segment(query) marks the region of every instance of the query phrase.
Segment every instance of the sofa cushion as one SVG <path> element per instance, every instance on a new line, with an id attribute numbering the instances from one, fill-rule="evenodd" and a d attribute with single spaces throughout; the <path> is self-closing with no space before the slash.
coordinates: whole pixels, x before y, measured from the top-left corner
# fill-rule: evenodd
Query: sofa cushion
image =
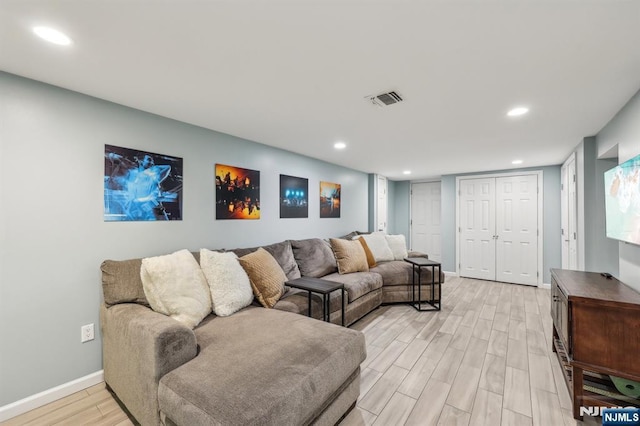
<path id="1" fill-rule="evenodd" d="M 232 252 L 222 253 L 201 249 L 200 254 L 200 265 L 203 272 L 208 283 L 212 300 L 213 311 L 219 316 L 228 316 L 249 305 L 253 300 L 254 296 L 252 288 L 247 274 L 239 262 L 236 254 Z"/>
<path id="2" fill-rule="evenodd" d="M 310 424 L 339 392 L 341 388 L 358 369 L 366 354 L 364 337 L 361 332 L 328 324 L 296 314 L 250 306 L 229 317 L 208 317 L 195 331 L 201 350 L 196 358 L 168 373 L 160 381 L 158 396 L 160 410 L 177 424 L 194 425 L 295 425 Z"/>
<path id="3" fill-rule="evenodd" d="M 412 283 L 412 265 L 404 261 L 391 261 L 379 263 L 375 268 L 371 268 L 371 271 L 379 274 L 383 277 L 384 286 L 406 285 Z M 431 283 L 431 267 L 423 267 L 421 270 L 421 281 L 423 285 Z M 436 268 L 436 273 L 435 282 L 438 282 L 438 275 L 439 268 Z"/>
<path id="4" fill-rule="evenodd" d="M 150 306 L 145 294 L 140 276 L 140 271 L 142 259 L 133 259 L 120 261 L 112 260 L 106 260 L 101 264 L 103 293 L 104 301 L 107 306 L 123 303 L 136 303 L 147 306 Z"/>
<path id="5" fill-rule="evenodd" d="M 348 302 L 350 303 L 370 292 L 375 290 L 381 288 L 383 284 L 383 280 L 380 274 L 369 272 L 357 272 L 355 273 L 342 275 L 338 273 L 334 273 L 323 277 L 323 279 L 336 282 L 343 283 L 348 297 Z"/>
<path id="6" fill-rule="evenodd" d="M 364 238 L 375 259 L 376 263 L 379 262 L 395 260 L 393 254 L 388 244 L 384 234 L 371 234 L 367 235 L 361 235 L 355 238 Z"/>
<path id="7" fill-rule="evenodd" d="M 304 290 L 286 287 L 285 292 L 278 302 L 274 306 L 275 309 L 296 313 L 308 316 L 308 307 L 309 293 Z M 311 293 L 311 318 L 321 319 L 323 312 L 323 303 L 321 294 Z M 330 309 L 330 313 L 334 313 L 341 310 L 342 295 L 341 291 L 335 291 L 330 293 L 329 297 Z M 348 303 L 348 294 L 345 288 L 345 308 Z M 334 319 L 335 315 L 330 317 Z"/>
<path id="8" fill-rule="evenodd" d="M 346 274 L 356 272 L 365 272 L 369 270 L 366 255 L 363 246 L 357 241 L 350 241 L 331 238 L 330 243 L 331 247 L 336 259 L 339 274 Z"/>
<path id="9" fill-rule="evenodd" d="M 390 249 L 393 254 L 395 260 L 402 260 L 407 257 L 408 253 L 407 248 L 405 236 L 401 234 L 397 235 L 385 235 L 388 244 Z"/>
<path id="10" fill-rule="evenodd" d="M 263 246 L 262 247 L 274 257 L 287 276 L 287 279 L 292 280 L 301 277 L 300 271 L 294 257 L 290 242 L 288 240 L 274 244 Z M 259 247 L 254 247 L 250 248 L 240 248 L 231 250 L 240 257 L 244 256 L 247 254 L 255 252 Z"/>
<path id="11" fill-rule="evenodd" d="M 274 309 L 295 313 L 305 315 L 308 313 L 308 292 L 298 289 L 287 287 L 285 285 L 285 292 L 274 306 Z M 312 306 L 312 312 L 313 310 L 313 304 Z"/>
<path id="12" fill-rule="evenodd" d="M 328 243 L 322 239 L 314 238 L 315 239 L 295 240 L 290 241 L 293 251 L 294 257 L 299 267 L 301 275 L 305 276 L 318 278 L 337 271 L 337 266 L 335 257 Z"/>
<path id="13" fill-rule="evenodd" d="M 264 249 L 260 248 L 254 252 L 239 258 L 240 263 L 247 273 L 254 293 L 259 302 L 265 307 L 272 308 L 284 292 L 284 284 L 287 278 L 283 271 L 273 256 Z"/>
<path id="14" fill-rule="evenodd" d="M 207 282 L 201 269 L 193 255 L 187 250 L 180 250 L 172 254 L 142 259 L 142 264 L 140 270 L 140 276 L 145 294 L 153 310 L 173 318 L 189 327 L 193 328 L 212 311 L 211 297 Z"/>

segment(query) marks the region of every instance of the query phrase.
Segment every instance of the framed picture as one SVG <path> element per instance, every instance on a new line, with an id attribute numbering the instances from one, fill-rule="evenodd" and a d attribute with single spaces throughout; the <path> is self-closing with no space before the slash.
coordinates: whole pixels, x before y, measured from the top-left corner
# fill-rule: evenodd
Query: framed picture
<path id="1" fill-rule="evenodd" d="M 280 218 L 308 218 L 308 180 L 309 179 L 284 175 L 280 175 Z"/>
<path id="2" fill-rule="evenodd" d="M 216 219 L 260 219 L 260 172 L 255 170 L 246 169 L 229 165 L 215 164 L 215 171 L 216 199 Z"/>
<path id="3" fill-rule="evenodd" d="M 341 190 L 341 184 L 325 182 L 321 181 L 320 184 L 320 218 L 340 218 Z"/>
<path id="4" fill-rule="evenodd" d="M 182 220 L 183 159 L 181 158 L 109 145 L 105 145 L 104 159 L 105 163 L 104 174 L 104 221 L 157 221 Z"/>

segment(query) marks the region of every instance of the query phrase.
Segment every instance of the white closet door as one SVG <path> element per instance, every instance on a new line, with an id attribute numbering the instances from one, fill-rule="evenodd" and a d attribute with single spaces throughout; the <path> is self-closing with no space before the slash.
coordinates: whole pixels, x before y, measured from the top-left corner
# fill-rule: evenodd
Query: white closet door
<path id="1" fill-rule="evenodd" d="M 495 280 L 496 273 L 495 248 L 495 177 L 485 179 L 466 179 L 460 181 L 460 261 L 459 270 L 460 276 L 480 279 Z"/>
<path id="2" fill-rule="evenodd" d="M 538 249 L 537 244 L 538 209 L 537 202 L 538 197 L 537 175 L 525 175 L 496 178 L 496 281 L 533 285 L 537 284 Z"/>
<path id="3" fill-rule="evenodd" d="M 577 232 L 577 194 L 576 171 L 576 165 L 575 160 L 570 161 L 567 167 L 569 177 L 568 188 L 568 207 L 568 234 L 567 236 L 569 240 L 568 258 L 568 269 L 575 270 L 580 270 L 578 263 Z"/>
<path id="4" fill-rule="evenodd" d="M 429 182 L 427 183 L 413 183 L 411 189 L 411 249 L 428 254 L 430 259 L 441 262 L 441 182 Z"/>
<path id="5" fill-rule="evenodd" d="M 569 219 L 568 208 L 568 198 L 569 179 L 570 179 L 565 162 L 561 169 L 561 232 L 562 236 L 561 249 L 561 257 L 562 261 L 561 265 L 562 269 L 569 269 L 569 227 L 568 223 Z"/>

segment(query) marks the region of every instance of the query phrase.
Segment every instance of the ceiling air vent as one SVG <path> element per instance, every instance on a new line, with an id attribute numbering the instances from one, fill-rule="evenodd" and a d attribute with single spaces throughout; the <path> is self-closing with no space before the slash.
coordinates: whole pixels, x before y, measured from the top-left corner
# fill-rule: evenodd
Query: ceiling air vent
<path id="1" fill-rule="evenodd" d="M 382 107 L 387 106 L 398 103 L 403 101 L 399 94 L 394 91 L 390 92 L 368 97 L 371 102 L 376 105 Z"/>

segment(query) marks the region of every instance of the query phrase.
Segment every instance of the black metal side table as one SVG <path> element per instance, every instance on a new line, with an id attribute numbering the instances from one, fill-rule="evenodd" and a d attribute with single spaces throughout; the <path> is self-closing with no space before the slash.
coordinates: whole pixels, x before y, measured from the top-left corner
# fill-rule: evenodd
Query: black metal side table
<path id="1" fill-rule="evenodd" d="M 330 322 L 330 293 L 337 290 L 341 290 L 341 302 L 342 326 L 345 325 L 344 292 L 344 284 L 327 280 L 309 277 L 303 277 L 288 281 L 284 284 L 290 287 L 308 291 L 308 316 L 311 317 L 311 297 L 312 293 L 316 293 L 322 295 L 323 316 L 322 317 L 323 321 Z"/>
<path id="2" fill-rule="evenodd" d="M 440 281 L 441 264 L 423 257 L 411 257 L 403 259 L 412 265 L 412 300 L 411 304 L 417 311 L 439 311 L 441 308 L 441 279 Z M 425 267 L 431 267 L 431 279 L 430 300 L 422 300 L 421 291 L 421 268 Z M 438 284 L 438 295 L 436 300 L 435 293 L 435 285 Z M 423 308 L 421 305 L 426 303 L 433 308 Z M 438 274 L 438 278 L 437 282 L 435 281 L 436 267 Z M 416 285 L 417 287 L 417 300 L 416 297 Z M 416 281 L 416 274 L 417 276 L 417 284 Z"/>

